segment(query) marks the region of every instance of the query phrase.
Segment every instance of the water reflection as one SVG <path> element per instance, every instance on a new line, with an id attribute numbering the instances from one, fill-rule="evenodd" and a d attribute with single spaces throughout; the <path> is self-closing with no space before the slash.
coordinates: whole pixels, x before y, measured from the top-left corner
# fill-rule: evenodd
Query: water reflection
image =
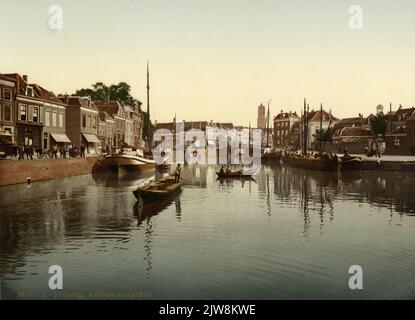
<path id="1" fill-rule="evenodd" d="M 174 279 L 181 268 L 187 268 L 181 277 L 186 278 L 186 283 L 201 283 L 201 287 L 210 289 L 220 297 L 224 289 L 219 285 L 229 276 L 220 273 L 222 269 L 232 268 L 235 282 L 226 282 L 227 286 L 239 292 L 233 283 L 243 282 L 254 261 L 267 273 L 256 275 L 273 284 L 272 272 L 286 268 L 286 264 L 293 263 L 290 270 L 300 269 L 318 262 L 306 260 L 307 253 L 289 256 L 299 248 L 293 245 L 301 239 L 328 265 L 344 258 L 341 253 L 355 250 L 347 241 L 357 238 L 360 246 L 373 250 L 375 245 L 387 240 L 390 247 L 386 261 L 399 261 L 403 256 L 410 260 L 412 255 L 402 248 L 414 237 L 405 231 L 414 226 L 415 204 L 415 173 L 363 171 L 338 173 L 310 171 L 277 165 L 264 165 L 255 179 L 217 179 L 214 166 L 195 165 L 184 167 L 183 175 L 184 185 L 182 192 L 165 201 L 154 203 L 137 203 L 131 191 L 139 185 L 159 177 L 151 171 L 120 176 L 111 172 L 99 172 L 89 175 L 35 183 L 29 188 L 23 185 L 0 187 L 0 246 L 2 282 L 13 288 L 15 280 L 30 286 L 37 274 L 39 265 L 50 262 L 47 257 L 70 257 L 65 260 L 83 266 L 86 279 L 100 273 L 99 266 L 108 266 L 112 272 L 124 272 L 126 279 L 144 279 L 134 286 L 146 285 L 145 280 Z M 329 255 L 318 246 L 313 247 L 312 239 L 326 240 L 337 249 Z M 202 261 L 193 268 L 201 272 L 192 273 L 193 266 L 181 265 L 181 261 Z M 286 251 L 291 251 L 284 262 L 278 259 Z M 204 289 L 195 289 L 198 297 L 204 297 Z M 166 289 L 163 285 L 150 282 L 149 286 Z M 93 265 L 87 260 L 92 253 L 95 259 Z M 129 266 L 138 264 L 142 267 L 132 271 Z M 108 286 L 120 287 L 119 279 Z M 402 252 L 395 260 L 394 252 Z M 132 286 L 125 280 L 123 286 Z M 209 279 L 217 274 L 215 281 Z M 310 266 L 309 272 L 316 274 Z M 365 259 L 366 252 L 359 259 Z M 201 256 L 200 252 L 209 252 Z"/>

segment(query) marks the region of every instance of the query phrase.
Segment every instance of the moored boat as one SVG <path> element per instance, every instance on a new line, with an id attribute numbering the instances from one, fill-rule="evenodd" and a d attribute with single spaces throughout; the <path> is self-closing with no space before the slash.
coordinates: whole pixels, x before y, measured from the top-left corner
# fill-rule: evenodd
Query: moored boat
<path id="1" fill-rule="evenodd" d="M 341 171 L 342 170 L 360 170 L 362 167 L 362 158 L 360 157 L 350 156 L 346 155 L 344 156 L 339 158 L 339 163 Z"/>
<path id="2" fill-rule="evenodd" d="M 144 200 L 152 200 L 165 199 L 171 196 L 181 189 L 183 183 L 182 181 L 176 182 L 174 177 L 170 177 L 151 183 L 141 188 L 137 188 L 137 189 L 133 191 L 134 196 L 138 199 L 142 198 Z"/>
<path id="3" fill-rule="evenodd" d="M 109 155 L 104 157 L 105 164 L 109 166 L 111 170 L 115 171 L 119 171 L 123 169 L 130 171 L 150 169 L 150 168 L 154 168 L 156 163 L 153 159 L 149 159 L 139 155 L 138 153 L 128 153 L 124 151 L 119 151 L 121 152 Z"/>
<path id="4" fill-rule="evenodd" d="M 315 157 L 307 156 L 309 157 L 299 156 L 290 156 L 285 158 L 284 157 L 284 161 L 293 166 L 299 167 L 307 169 L 318 170 L 336 170 L 338 167 L 338 157 Z"/>

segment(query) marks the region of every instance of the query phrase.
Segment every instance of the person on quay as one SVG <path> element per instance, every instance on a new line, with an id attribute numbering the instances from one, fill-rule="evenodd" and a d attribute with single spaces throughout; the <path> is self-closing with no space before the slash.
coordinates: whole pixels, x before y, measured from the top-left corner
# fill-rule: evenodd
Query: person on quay
<path id="1" fill-rule="evenodd" d="M 26 148 L 26 156 L 28 161 L 29 157 L 32 161 L 33 159 L 33 154 L 32 156 L 33 150 L 33 149 L 31 145 L 28 145 Z"/>
<path id="2" fill-rule="evenodd" d="M 181 163 L 177 164 L 175 172 L 175 182 L 179 182 L 180 180 L 180 178 L 182 170 L 181 164 L 179 164 Z"/>
<path id="3" fill-rule="evenodd" d="M 231 173 L 231 170 L 229 166 L 227 166 L 226 171 L 226 173 Z"/>
<path id="4" fill-rule="evenodd" d="M 18 148 L 18 160 L 23 160 L 24 158 L 24 145 L 25 144 L 21 143 Z"/>

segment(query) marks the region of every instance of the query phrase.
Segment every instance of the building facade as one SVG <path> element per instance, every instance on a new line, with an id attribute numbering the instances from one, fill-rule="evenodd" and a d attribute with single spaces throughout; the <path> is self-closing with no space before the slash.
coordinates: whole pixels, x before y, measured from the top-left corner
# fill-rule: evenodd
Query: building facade
<path id="1" fill-rule="evenodd" d="M 16 120 L 15 108 L 16 83 L 15 79 L 0 75 L 0 138 L 2 141 L 2 143 L 6 143 L 11 145 L 15 144 L 16 139 L 15 118 Z"/>
<path id="2" fill-rule="evenodd" d="M 275 115 L 273 123 L 274 128 L 274 132 L 273 137 L 274 147 L 285 148 L 291 145 L 291 131 L 294 124 L 300 121 L 300 119 L 296 113 L 297 112 L 285 112 L 281 111 L 276 117 Z"/>
<path id="3" fill-rule="evenodd" d="M 98 109 L 89 97 L 70 96 L 66 95 L 64 96 L 59 96 L 59 99 L 67 105 L 66 114 L 66 132 L 73 146 L 78 148 L 82 145 L 86 147 L 86 152 L 94 154 L 98 152 L 100 145 L 100 141 L 98 138 Z"/>

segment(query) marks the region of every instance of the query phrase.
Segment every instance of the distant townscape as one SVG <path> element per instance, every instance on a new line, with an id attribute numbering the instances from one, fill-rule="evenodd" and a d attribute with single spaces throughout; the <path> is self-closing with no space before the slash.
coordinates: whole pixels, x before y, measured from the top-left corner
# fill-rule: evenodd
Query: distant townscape
<path id="1" fill-rule="evenodd" d="M 131 99 L 127 101 L 111 100 L 111 95 L 91 95 L 89 91 L 84 89 L 76 91 L 82 95 L 57 95 L 38 84 L 30 83 L 27 75 L 21 75 L 17 73 L 0 74 L 0 135 L 2 147 L 30 146 L 42 152 L 58 148 L 66 150 L 68 146 L 81 149 L 87 154 L 108 153 L 115 149 L 126 148 L 138 149 L 147 146 L 144 137 L 148 137 L 140 100 Z M 375 114 L 365 116 L 361 114 L 348 118 L 340 119 L 321 106 L 313 108 L 307 105 L 307 112 L 287 111 L 281 110 L 273 119 L 271 129 L 269 110 L 261 103 L 258 107 L 257 127 L 263 131 L 262 147 L 293 151 L 303 149 L 305 140 L 307 150 L 318 150 L 317 143 L 324 141 L 326 151 L 335 152 L 342 152 L 346 149 L 351 153 L 362 154 L 374 149 L 380 153 L 400 155 L 415 155 L 415 107 L 403 107 L 393 108 L 391 103 L 387 111 L 382 105 L 377 105 Z M 199 129 L 205 132 L 207 127 L 229 130 L 240 130 L 245 127 L 230 123 L 216 122 L 212 121 L 184 121 L 184 129 Z M 169 123 L 155 123 L 154 130 L 165 128 L 174 131 L 175 119 Z M 7 154 L 7 150 L 1 150 L 3 155 Z M 305 116 L 307 125 L 303 125 Z"/>

